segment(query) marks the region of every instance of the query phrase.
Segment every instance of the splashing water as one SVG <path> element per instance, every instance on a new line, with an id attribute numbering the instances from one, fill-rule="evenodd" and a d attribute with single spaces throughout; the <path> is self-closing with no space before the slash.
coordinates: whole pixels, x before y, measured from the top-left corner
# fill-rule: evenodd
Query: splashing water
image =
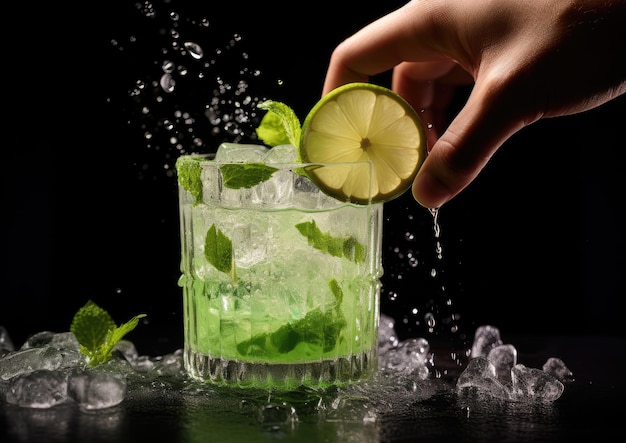
<path id="1" fill-rule="evenodd" d="M 461 288 L 455 284 L 448 272 L 454 265 L 444 253 L 442 231 L 440 221 L 441 209 L 437 208 L 425 210 L 414 203 L 411 194 L 386 204 L 391 208 L 386 213 L 386 229 L 383 235 L 387 243 L 391 245 L 388 249 L 391 259 L 384 262 L 383 291 L 381 295 L 381 312 L 400 312 L 399 333 L 404 337 L 422 336 L 429 340 L 436 351 L 434 361 L 437 375 L 442 376 L 455 368 L 464 366 L 468 359 L 470 335 L 461 322 L 462 317 L 456 305 L 455 299 Z M 400 238 L 399 231 L 404 233 Z"/>
<path id="2" fill-rule="evenodd" d="M 110 44 L 128 75 L 136 75 L 123 94 L 113 88 L 108 103 L 124 110 L 129 130 L 140 137 L 146 150 L 138 161 L 140 174 L 158 176 L 164 171 L 167 177 L 174 177 L 173 165 L 178 155 L 190 153 L 210 153 L 223 141 L 247 143 L 256 140 L 255 129 L 260 121 L 255 105 L 263 99 L 249 93 L 262 79 L 262 69 L 250 67 L 250 59 L 245 47 L 245 40 L 241 34 L 234 33 L 224 39 L 224 34 L 212 26 L 207 18 L 195 19 L 175 10 L 161 11 L 152 3 L 148 1 L 136 4 L 136 12 L 143 21 L 140 35 L 122 36 L 111 39 Z M 280 80 L 268 81 L 272 86 L 280 86 Z"/>
<path id="3" fill-rule="evenodd" d="M 139 35 L 134 28 L 129 38 L 122 29 L 119 37 L 111 40 L 111 47 L 121 59 L 120 65 L 129 66 L 128 73 L 134 77 L 122 94 L 112 93 L 110 104 L 120 104 L 127 110 L 126 123 L 139 137 L 145 150 L 138 155 L 138 171 L 141 177 L 174 178 L 173 163 L 180 154 L 212 152 L 222 141 L 246 143 L 256 141 L 255 130 L 260 118 L 255 108 L 261 99 L 250 91 L 267 91 L 269 86 L 281 88 L 283 81 L 264 78 L 261 69 L 253 66 L 244 35 L 236 32 L 224 33 L 205 17 L 198 18 L 170 6 L 163 11 L 150 2 L 137 3 L 135 13 L 145 26 Z M 415 201 L 404 209 L 409 224 L 402 239 L 394 240 L 390 232 L 385 233 L 386 242 L 398 242 L 390 251 L 393 259 L 385 264 L 382 293 L 387 295 L 382 311 L 403 312 L 401 324 L 407 331 L 401 334 L 406 337 L 423 336 L 448 352 L 437 356 L 435 362 L 447 367 L 446 360 L 452 360 L 452 366 L 461 366 L 468 353 L 468 334 L 459 325 L 461 315 L 455 310 L 454 295 L 449 293 L 439 220 L 439 209 L 430 209 L 432 231 L 424 229 L 432 238 L 424 239 L 413 230 L 418 229 Z M 402 225 L 388 218 L 387 225 L 395 228 Z M 397 309 L 401 303 L 409 303 L 406 309 Z M 434 240 L 433 250 L 426 246 Z"/>

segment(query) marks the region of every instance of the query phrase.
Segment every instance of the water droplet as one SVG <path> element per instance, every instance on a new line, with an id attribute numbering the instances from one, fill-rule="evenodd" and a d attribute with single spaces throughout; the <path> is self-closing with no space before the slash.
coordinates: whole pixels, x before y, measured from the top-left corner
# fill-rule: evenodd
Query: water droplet
<path id="1" fill-rule="evenodd" d="M 431 329 L 435 327 L 436 323 L 436 321 L 435 316 L 431 313 L 427 313 L 424 315 L 424 319 L 426 323 Z"/>
<path id="2" fill-rule="evenodd" d="M 146 1 L 142 4 L 138 3 L 137 7 L 145 16 L 150 18 L 155 16 L 156 12 L 152 3 L 148 1 Z"/>
<path id="3" fill-rule="evenodd" d="M 160 81 L 160 85 L 163 90 L 168 93 L 170 93 L 174 91 L 176 85 L 176 81 L 173 78 L 171 74 L 167 73 L 166 73 L 161 77 Z"/>
<path id="4" fill-rule="evenodd" d="M 166 60 L 165 59 L 162 65 L 162 69 L 164 73 L 171 73 L 173 72 L 175 68 L 175 64 L 172 61 Z"/>
<path id="5" fill-rule="evenodd" d="M 191 57 L 197 60 L 201 59 L 203 57 L 204 53 L 204 52 L 201 46 L 197 43 L 188 41 L 184 43 L 184 47 L 188 50 Z"/>

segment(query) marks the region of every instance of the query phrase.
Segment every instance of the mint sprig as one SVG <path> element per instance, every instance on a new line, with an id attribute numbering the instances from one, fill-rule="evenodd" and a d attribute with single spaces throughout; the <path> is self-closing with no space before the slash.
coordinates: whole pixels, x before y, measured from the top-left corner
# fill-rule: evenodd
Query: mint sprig
<path id="1" fill-rule="evenodd" d="M 112 356 L 112 351 L 114 347 L 122 338 L 136 327 L 140 318 L 147 316 L 144 314 L 137 315 L 127 322 L 117 326 L 107 311 L 101 308 L 90 299 L 84 306 L 80 308 L 74 316 L 69 330 L 74 334 L 80 345 L 80 352 L 87 357 L 88 367 L 93 367 L 106 362 L 110 360 Z"/>
<path id="2" fill-rule="evenodd" d="M 364 246 L 360 243 L 352 236 L 344 238 L 336 237 L 326 232 L 321 231 L 314 220 L 308 222 L 304 222 L 294 225 L 297 229 L 308 241 L 308 243 L 316 249 L 336 257 L 344 257 L 357 263 L 365 261 L 366 250 Z"/>
<path id="3" fill-rule="evenodd" d="M 271 100 L 267 100 L 258 104 L 256 108 L 269 111 L 265 115 L 256 129 L 257 136 L 265 143 L 270 146 L 276 146 L 284 144 L 290 144 L 296 147 L 299 145 L 301 132 L 301 123 L 293 109 L 284 103 Z"/>

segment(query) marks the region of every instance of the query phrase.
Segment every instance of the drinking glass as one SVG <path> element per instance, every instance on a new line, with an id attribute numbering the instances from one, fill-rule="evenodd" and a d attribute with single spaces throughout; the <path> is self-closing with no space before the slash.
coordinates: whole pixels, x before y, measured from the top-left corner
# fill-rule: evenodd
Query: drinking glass
<path id="1" fill-rule="evenodd" d="M 321 191 L 307 176 L 307 171 L 320 168 L 360 168 L 371 181 L 370 163 L 328 164 L 306 164 L 262 157 L 232 162 L 230 155 L 221 160 L 218 155 L 185 155 L 178 159 L 181 259 L 184 329 L 184 365 L 192 378 L 222 385 L 279 389 L 340 385 L 366 379 L 377 369 L 377 361 L 383 204 L 355 204 L 338 200 Z"/>

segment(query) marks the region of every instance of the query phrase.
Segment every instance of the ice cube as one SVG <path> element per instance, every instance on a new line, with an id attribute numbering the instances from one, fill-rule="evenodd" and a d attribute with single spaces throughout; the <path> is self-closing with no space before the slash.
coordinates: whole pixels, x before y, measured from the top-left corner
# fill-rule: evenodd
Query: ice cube
<path id="1" fill-rule="evenodd" d="M 260 183 L 251 190 L 250 201 L 255 205 L 261 206 L 265 208 L 283 208 L 293 206 L 292 199 L 294 192 L 294 180 L 296 176 L 294 172 L 289 169 L 282 169 L 275 172 L 270 179 Z"/>
<path id="2" fill-rule="evenodd" d="M 379 366 L 383 368 L 396 370 L 408 374 L 413 374 L 419 379 L 424 380 L 428 377 L 429 373 L 427 365 L 429 357 L 429 344 L 427 340 L 423 338 L 414 338 L 401 341 L 397 347 L 389 349 L 379 361 Z"/>
<path id="3" fill-rule="evenodd" d="M 233 247 L 233 254 L 238 268 L 248 268 L 266 259 L 268 240 L 272 233 L 268 231 L 268 227 L 260 220 L 251 220 L 246 223 L 233 223 L 233 228 L 229 235 L 232 241 Z"/>
<path id="4" fill-rule="evenodd" d="M 40 369 L 52 370 L 65 368 L 85 363 L 84 357 L 80 352 L 80 346 L 75 336 L 72 332 L 55 333 L 50 331 L 41 331 L 29 337 L 19 350 L 6 354 L 0 361 L 0 378 L 6 380 L 13 377 Z"/>
<path id="5" fill-rule="evenodd" d="M 518 399 L 528 399 L 551 402 L 559 398 L 564 390 L 564 385 L 558 380 L 542 370 L 533 368 L 528 368 L 522 364 L 517 364 L 512 371 L 512 384 L 514 396 Z"/>
<path id="6" fill-rule="evenodd" d="M 12 379 L 6 397 L 7 403 L 13 404 L 22 407 L 44 409 L 52 407 L 58 404 L 64 403 L 68 401 L 67 390 L 67 376 L 65 372 L 45 369 L 42 369 L 22 374 Z"/>
<path id="7" fill-rule="evenodd" d="M 54 370 L 61 367 L 63 360 L 61 353 L 56 349 L 48 347 L 42 347 L 38 348 L 32 348 L 22 349 L 6 355 L 0 361 L 0 379 L 6 380 L 38 370 L 42 369 L 49 370 Z"/>
<path id="8" fill-rule="evenodd" d="M 551 357 L 546 361 L 542 367 L 543 371 L 553 376 L 563 383 L 569 383 L 574 381 L 574 377 L 572 372 L 565 364 L 561 359 L 555 357 Z"/>
<path id="9" fill-rule="evenodd" d="M 115 345 L 114 350 L 119 352 L 128 362 L 132 364 L 139 356 L 138 352 L 133 342 L 129 340 L 122 339 Z"/>
<path id="10" fill-rule="evenodd" d="M 273 147 L 267 151 L 262 161 L 267 164 L 286 164 L 295 163 L 298 158 L 297 148 L 295 146 L 288 144 L 284 145 L 278 145 Z"/>
<path id="11" fill-rule="evenodd" d="M 388 350 L 398 346 L 399 342 L 395 328 L 395 321 L 392 317 L 382 313 L 379 320 L 378 341 L 378 347 L 379 357 L 383 357 Z"/>
<path id="12" fill-rule="evenodd" d="M 93 370 L 73 370 L 69 378 L 67 390 L 69 395 L 82 409 L 89 410 L 97 410 L 111 407 L 120 403 L 124 400 L 126 393 L 126 381 L 124 377 L 117 374 L 91 369 Z"/>
<path id="13" fill-rule="evenodd" d="M 262 145 L 250 144 L 222 143 L 218 148 L 214 159 L 220 162 L 247 163 L 251 163 L 262 162 L 264 157 L 269 150 L 266 146 Z"/>
<path id="14" fill-rule="evenodd" d="M 479 393 L 486 394 L 493 397 L 501 399 L 510 399 L 510 393 L 506 386 L 498 380 L 495 366 L 490 361 L 483 357 L 477 357 L 470 360 L 465 370 L 460 375 L 457 381 L 456 387 L 458 391 L 462 392 L 474 390 Z"/>
<path id="15" fill-rule="evenodd" d="M 493 347 L 489 352 L 487 358 L 495 367 L 497 376 L 500 381 L 507 384 L 511 383 L 511 370 L 517 363 L 517 349 L 512 345 L 508 344 L 504 344 Z"/>
<path id="16" fill-rule="evenodd" d="M 471 358 L 481 357 L 486 358 L 490 350 L 494 347 L 503 344 L 503 343 L 500 337 L 500 332 L 498 328 L 490 325 L 483 325 L 476 329 L 473 343 L 471 351 Z"/>
<path id="17" fill-rule="evenodd" d="M 186 374 L 183 361 L 183 349 L 179 349 L 174 352 L 155 359 L 155 364 L 152 370 L 153 375 L 157 376 L 170 375 L 184 378 L 185 374 Z"/>

